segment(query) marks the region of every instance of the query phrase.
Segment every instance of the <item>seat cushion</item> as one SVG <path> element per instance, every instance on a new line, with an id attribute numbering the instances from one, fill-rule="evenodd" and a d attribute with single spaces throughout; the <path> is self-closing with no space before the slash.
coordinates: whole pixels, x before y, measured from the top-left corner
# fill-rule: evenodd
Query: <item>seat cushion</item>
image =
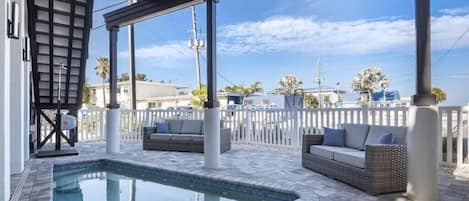
<path id="1" fill-rule="evenodd" d="M 171 136 L 171 134 L 161 133 L 154 133 L 150 135 L 150 140 L 158 140 L 169 141 Z"/>
<path id="2" fill-rule="evenodd" d="M 310 153 L 316 155 L 332 160 L 335 152 L 339 152 L 340 151 L 344 152 L 349 151 L 349 152 L 358 151 L 358 150 L 350 148 L 344 147 L 329 146 L 321 145 L 311 145 L 310 148 Z"/>
<path id="3" fill-rule="evenodd" d="M 165 121 L 169 123 L 169 129 L 171 134 L 180 134 L 181 132 L 181 131 L 183 120 L 167 120 Z"/>
<path id="4" fill-rule="evenodd" d="M 186 135 L 180 134 L 178 135 L 172 135 L 171 137 L 171 141 L 182 142 L 192 142 L 192 136 L 190 135 Z"/>
<path id="5" fill-rule="evenodd" d="M 369 134 L 366 141 L 365 145 L 378 144 L 380 144 L 380 140 L 382 136 L 391 133 L 392 135 L 392 143 L 395 144 L 406 144 L 407 127 L 403 127 L 383 126 L 379 126 L 371 125 L 370 128 Z"/>
<path id="6" fill-rule="evenodd" d="M 343 127 L 345 130 L 345 147 L 353 148 L 356 149 L 360 150 L 364 150 L 365 141 L 366 141 L 370 126 L 366 125 L 356 124 L 344 124 Z"/>
<path id="7" fill-rule="evenodd" d="M 344 147 L 344 140 L 345 130 L 343 129 L 336 129 L 326 128 L 325 126 L 324 130 L 323 145 L 334 146 Z"/>
<path id="8" fill-rule="evenodd" d="M 352 151 L 344 151 L 339 150 L 335 152 L 334 153 L 334 160 L 340 162 L 344 163 L 357 167 L 361 168 L 365 168 L 365 151 L 356 151 L 358 150 Z"/>
<path id="9" fill-rule="evenodd" d="M 199 134 L 199 136 L 202 132 L 203 121 L 201 120 L 183 120 L 181 129 L 181 133 L 184 134 Z"/>
<path id="10" fill-rule="evenodd" d="M 196 142 L 204 142 L 204 136 L 202 135 L 193 135 L 192 138 L 193 141 Z"/>

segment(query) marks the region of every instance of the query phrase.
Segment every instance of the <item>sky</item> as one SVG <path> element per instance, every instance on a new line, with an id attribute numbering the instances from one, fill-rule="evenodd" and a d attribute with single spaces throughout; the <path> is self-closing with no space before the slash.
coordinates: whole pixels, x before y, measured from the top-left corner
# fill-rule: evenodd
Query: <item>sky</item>
<path id="1" fill-rule="evenodd" d="M 261 81 L 265 91 L 270 91 L 277 87 L 278 80 L 285 75 L 296 75 L 303 83 L 304 88 L 318 87 L 314 82 L 317 72 L 317 60 L 320 60 L 325 86 L 335 87 L 338 82 L 341 89 L 352 95 L 351 83 L 355 74 L 367 67 L 378 67 L 390 78 L 390 86 L 388 90 L 399 90 L 401 97 L 409 97 L 415 93 L 415 46 L 414 1 L 404 0 L 381 1 L 371 0 L 221 0 L 217 5 L 217 67 L 220 74 L 217 81 L 219 90 L 231 84 L 241 84 L 248 85 L 256 81 Z M 137 73 L 144 73 L 155 82 L 162 81 L 187 85 L 193 88 L 196 84 L 195 51 L 187 47 L 187 41 L 192 38 L 192 18 L 190 8 L 141 22 L 135 25 L 136 67 Z M 432 85 L 442 88 L 447 94 L 448 98 L 443 105 L 465 105 L 469 103 L 469 94 L 465 87 L 469 85 L 469 33 L 464 33 L 469 31 L 469 0 L 432 0 L 431 10 L 432 20 Z M 94 70 L 97 57 L 109 57 L 109 34 L 105 28 L 100 26 L 104 24 L 103 14 L 126 5 L 122 4 L 103 11 L 94 13 L 90 44 L 86 78 L 88 83 L 101 83 Z M 118 73 L 128 73 L 128 29 L 124 27 L 119 31 L 118 50 Z M 204 3 L 196 7 L 200 36 L 203 40 L 206 36 L 205 14 L 206 8 Z M 98 9 L 120 2 L 122 0 L 96 0 L 93 8 Z M 202 49 L 202 83 L 206 82 L 206 49 Z"/>

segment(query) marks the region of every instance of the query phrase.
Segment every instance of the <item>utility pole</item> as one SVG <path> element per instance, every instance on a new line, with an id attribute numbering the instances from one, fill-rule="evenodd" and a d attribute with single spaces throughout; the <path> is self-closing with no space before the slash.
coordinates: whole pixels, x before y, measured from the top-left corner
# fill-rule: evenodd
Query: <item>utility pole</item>
<path id="1" fill-rule="evenodd" d="M 319 108 L 322 108 L 322 87 L 323 77 L 321 75 L 321 67 L 320 60 L 318 57 L 317 64 L 317 73 L 316 78 L 315 80 L 318 85 L 318 89 L 319 93 L 318 92 L 319 102 Z"/>
<path id="2" fill-rule="evenodd" d="M 136 110 L 136 81 L 135 76 L 136 72 L 135 67 L 135 51 L 134 30 L 134 26 L 135 25 L 132 24 L 128 25 L 128 33 L 129 53 L 129 87 L 129 91 L 131 95 L 130 102 L 130 106 L 132 110 Z M 132 4 L 136 2 L 136 0 L 128 0 L 128 5 Z"/>
<path id="3" fill-rule="evenodd" d="M 194 49 L 195 53 L 196 64 L 197 82 L 197 88 L 200 88 L 201 86 L 201 79 L 200 60 L 200 50 L 203 46 L 204 48 L 204 42 L 203 40 L 199 40 L 198 36 L 197 23 L 197 17 L 196 13 L 195 6 L 192 6 L 192 16 L 193 28 L 192 26 L 193 39 L 188 41 L 188 47 Z"/>

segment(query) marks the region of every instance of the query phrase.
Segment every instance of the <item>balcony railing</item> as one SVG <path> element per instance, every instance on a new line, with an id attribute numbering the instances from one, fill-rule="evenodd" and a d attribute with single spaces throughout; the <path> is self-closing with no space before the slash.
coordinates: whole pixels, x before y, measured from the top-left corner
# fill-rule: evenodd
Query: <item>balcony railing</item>
<path id="1" fill-rule="evenodd" d="M 294 110 L 272 109 L 258 109 L 252 110 L 246 109 L 224 110 L 220 111 L 224 126 L 231 129 L 233 143 L 254 145 L 299 151 L 303 134 L 319 134 L 322 127 L 337 127 L 345 123 L 366 123 L 375 125 L 400 126 L 408 126 L 408 107 L 372 108 L 364 107 L 354 108 L 303 109 Z M 469 158 L 468 141 L 469 137 L 468 118 L 469 106 L 455 106 L 453 107 L 439 107 L 440 123 L 440 136 L 439 150 L 441 162 L 446 165 L 469 166 Z M 143 137 L 142 132 L 144 126 L 149 126 L 166 119 L 203 119 L 203 110 L 121 110 L 121 141 L 128 143 L 140 143 Z M 78 114 L 78 142 L 93 141 L 97 142 L 105 139 L 105 110 L 101 108 L 96 110 L 80 110 Z M 43 127 L 43 134 L 48 133 L 51 128 Z"/>

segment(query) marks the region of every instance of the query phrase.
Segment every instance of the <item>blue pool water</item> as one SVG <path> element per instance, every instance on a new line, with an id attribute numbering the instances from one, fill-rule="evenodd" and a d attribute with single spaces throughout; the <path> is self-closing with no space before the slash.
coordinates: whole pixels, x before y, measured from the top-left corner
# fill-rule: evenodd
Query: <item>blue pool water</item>
<path id="1" fill-rule="evenodd" d="M 162 170 L 158 170 L 146 167 L 139 167 L 118 162 L 106 161 L 97 161 L 89 163 L 84 163 L 60 166 L 54 167 L 54 184 L 53 201 L 293 201 L 298 197 L 294 194 L 283 192 L 277 192 L 271 189 L 249 186 L 244 186 L 240 184 L 223 181 L 210 180 L 196 176 Z"/>

